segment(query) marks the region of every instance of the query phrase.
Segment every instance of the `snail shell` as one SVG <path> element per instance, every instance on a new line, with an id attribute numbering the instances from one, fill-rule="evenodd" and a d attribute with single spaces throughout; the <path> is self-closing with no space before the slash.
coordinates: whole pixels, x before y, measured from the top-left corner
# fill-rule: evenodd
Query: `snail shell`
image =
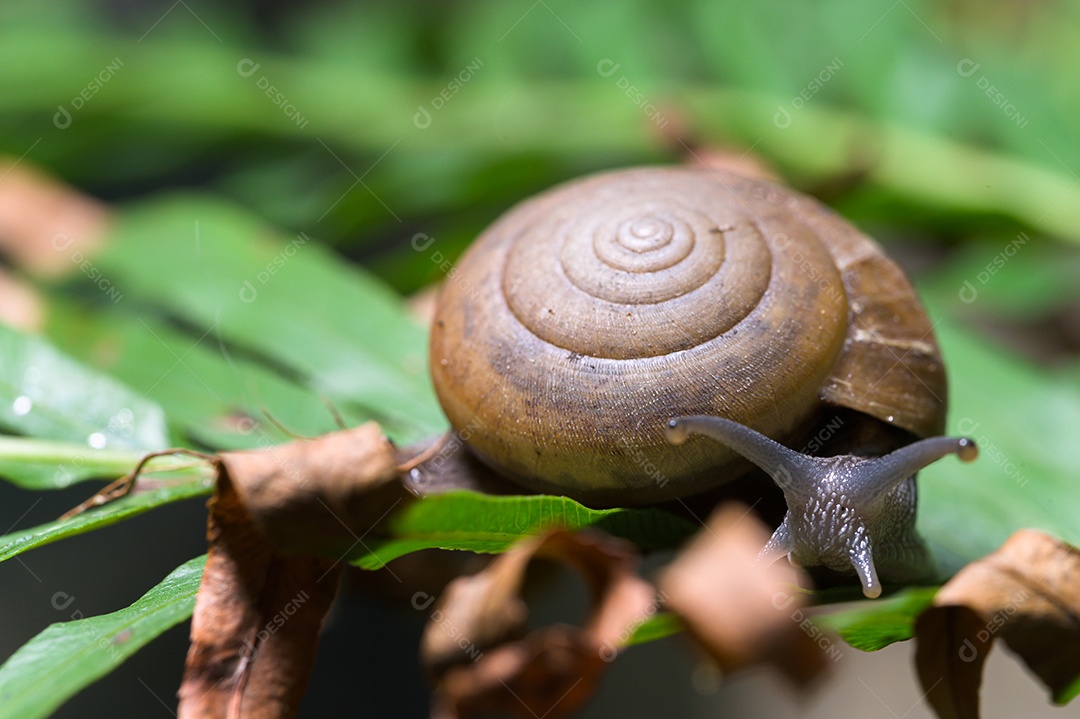
<path id="1" fill-rule="evenodd" d="M 721 415 L 783 442 L 828 406 L 845 407 L 921 438 L 941 432 L 945 416 L 946 376 L 930 324 L 905 276 L 875 243 L 813 199 L 765 182 L 691 168 L 641 168 L 605 173 L 566 183 L 515 206 L 489 227 L 463 256 L 443 288 L 431 336 L 430 355 L 434 385 L 447 417 L 476 456 L 499 472 L 533 489 L 570 496 L 592 504 L 643 504 L 693 493 L 735 478 L 747 465 L 729 448 L 719 443 L 694 440 L 673 448 L 662 431 L 669 418 L 687 415 Z"/>

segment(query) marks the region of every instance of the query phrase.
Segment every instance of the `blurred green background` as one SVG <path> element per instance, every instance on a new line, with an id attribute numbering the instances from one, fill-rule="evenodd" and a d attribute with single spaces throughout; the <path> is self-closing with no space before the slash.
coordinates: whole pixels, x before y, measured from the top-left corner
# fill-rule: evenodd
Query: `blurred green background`
<path id="1" fill-rule="evenodd" d="M 225 5 L 187 0 L 89 2 L 8 0 L 0 6 L 0 153 L 18 162 L 0 175 L 0 230 L 31 226 L 8 237 L 8 273 L 33 289 L 43 308 L 35 328 L 55 346 L 124 383 L 164 410 L 168 440 L 213 448 L 251 446 L 270 439 L 242 429 L 265 405 L 294 432 L 314 434 L 333 427 L 317 396 L 329 395 L 352 423 L 377 417 L 399 441 L 417 439 L 443 427 L 425 375 L 422 328 L 399 299 L 444 278 L 445 268 L 499 212 L 528 195 L 583 173 L 635 164 L 737 160 L 769 168 L 786 183 L 822 199 L 887 246 L 914 277 L 934 319 L 952 379 L 950 430 L 975 436 L 984 456 L 971 468 L 943 462 L 923 475 L 921 525 L 947 569 L 987 553 L 1020 526 L 1038 526 L 1076 544 L 1080 536 L 1080 281 L 1080 83 L 1080 5 L 1062 2 L 659 2 L 242 2 Z M 115 529 L 62 543 L 0 566 L 0 609 L 19 620 L 0 635 L 4 657 L 59 615 L 48 600 L 57 587 L 85 599 L 87 616 L 127 605 L 176 565 L 202 551 L 202 507 L 188 501 Z M 61 278 L 20 264 L 17 242 L 56 242 L 55 217 L 24 218 L 13 177 L 34 168 L 105 204 L 111 217 L 93 275 L 73 262 Z M 400 710 L 393 697 L 370 698 L 396 678 L 422 708 L 422 682 L 412 665 L 419 619 L 353 592 L 340 616 L 392 617 L 329 635 L 373 643 L 360 694 L 365 705 Z M 5 487 L 0 519 L 19 529 L 43 522 L 86 497 L 85 487 L 43 495 Z M 71 716 L 114 715 L 118 696 L 161 713 L 126 667 L 61 710 Z M 154 692 L 172 705 L 187 630 L 178 628 L 139 655 Z M 670 696 L 612 678 L 596 717 L 629 692 L 633 706 L 698 707 L 690 680 L 676 672 Z M 352 696 L 351 673 L 330 654 L 322 656 L 313 692 L 327 698 L 310 716 Z M 84 428 L 32 431 L 7 414 L 2 422 L 11 433 L 81 441 Z"/>

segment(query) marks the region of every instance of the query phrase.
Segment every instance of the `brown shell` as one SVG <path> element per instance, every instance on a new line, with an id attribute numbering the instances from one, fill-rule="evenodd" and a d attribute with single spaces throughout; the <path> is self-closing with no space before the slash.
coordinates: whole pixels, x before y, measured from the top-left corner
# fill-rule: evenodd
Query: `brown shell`
<path id="1" fill-rule="evenodd" d="M 431 335 L 430 356 L 435 389 L 451 423 L 479 459 L 529 487 L 602 504 L 640 504 L 692 493 L 733 479 L 738 460 L 719 444 L 696 441 L 675 449 L 665 442 L 661 430 L 668 418 L 692 413 L 731 417 L 783 442 L 827 403 L 855 409 L 922 437 L 940 432 L 945 418 L 945 373 L 931 327 L 907 279 L 876 244 L 814 200 L 764 182 L 688 168 L 640 168 L 601 174 L 564 184 L 512 208 L 480 236 L 451 273 L 443 289 Z"/>

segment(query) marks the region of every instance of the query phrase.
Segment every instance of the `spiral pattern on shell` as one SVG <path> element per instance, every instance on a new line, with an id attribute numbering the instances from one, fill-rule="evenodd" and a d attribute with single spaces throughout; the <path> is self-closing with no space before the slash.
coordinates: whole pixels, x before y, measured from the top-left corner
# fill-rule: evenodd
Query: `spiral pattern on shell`
<path id="1" fill-rule="evenodd" d="M 676 451 L 663 439 L 662 426 L 673 415 L 712 414 L 743 422 L 775 438 L 789 433 L 821 405 L 821 389 L 835 368 L 849 334 L 849 299 L 832 243 L 855 255 L 875 250 L 874 244 L 806 198 L 764 183 L 685 168 L 649 168 L 608 173 L 568 183 L 514 207 L 487 230 L 460 261 L 443 289 L 432 334 L 431 359 L 435 388 L 448 418 L 481 460 L 531 487 L 602 504 L 644 503 L 688 493 L 730 478 L 734 456 L 722 445 L 692 442 Z"/>
<path id="2" fill-rule="evenodd" d="M 504 297 L 514 315 L 534 335 L 558 347 L 592 357 L 616 359 L 651 357 L 685 350 L 722 335 L 751 313 L 767 287 L 771 268 L 770 250 L 751 218 L 728 212 L 703 212 L 692 207 L 685 199 L 652 191 L 646 198 L 633 194 L 594 197 L 587 207 L 574 205 L 524 227 L 511 248 L 503 274 Z M 582 211 L 578 217 L 568 217 L 565 211 Z M 728 299 L 721 305 L 714 301 L 719 295 Z M 700 311 L 710 303 L 716 311 Z"/>

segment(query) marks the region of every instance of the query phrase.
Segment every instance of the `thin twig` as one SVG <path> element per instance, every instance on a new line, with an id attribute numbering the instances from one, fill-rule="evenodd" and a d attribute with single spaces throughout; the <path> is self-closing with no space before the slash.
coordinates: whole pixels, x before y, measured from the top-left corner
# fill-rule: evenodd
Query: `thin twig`
<path id="1" fill-rule="evenodd" d="M 291 438 L 298 440 L 307 441 L 311 440 L 313 438 L 300 435 L 291 431 L 281 423 L 264 407 L 260 407 L 260 410 L 269 422 L 280 431 Z"/>
<path id="2" fill-rule="evenodd" d="M 324 395 L 319 395 L 320 399 L 328 410 L 333 418 L 339 430 L 346 430 L 348 427 L 339 411 L 329 398 Z"/>
<path id="3" fill-rule="evenodd" d="M 133 470 L 128 474 L 116 480 L 100 490 L 88 499 L 74 508 L 63 514 L 58 521 L 64 521 L 90 509 L 124 497 L 131 493 L 149 461 L 158 457 L 180 454 L 199 458 L 209 462 L 217 462 L 218 456 L 186 448 L 171 448 L 149 453 L 143 456 Z M 181 467 L 170 467 L 155 471 L 178 469 Z"/>

